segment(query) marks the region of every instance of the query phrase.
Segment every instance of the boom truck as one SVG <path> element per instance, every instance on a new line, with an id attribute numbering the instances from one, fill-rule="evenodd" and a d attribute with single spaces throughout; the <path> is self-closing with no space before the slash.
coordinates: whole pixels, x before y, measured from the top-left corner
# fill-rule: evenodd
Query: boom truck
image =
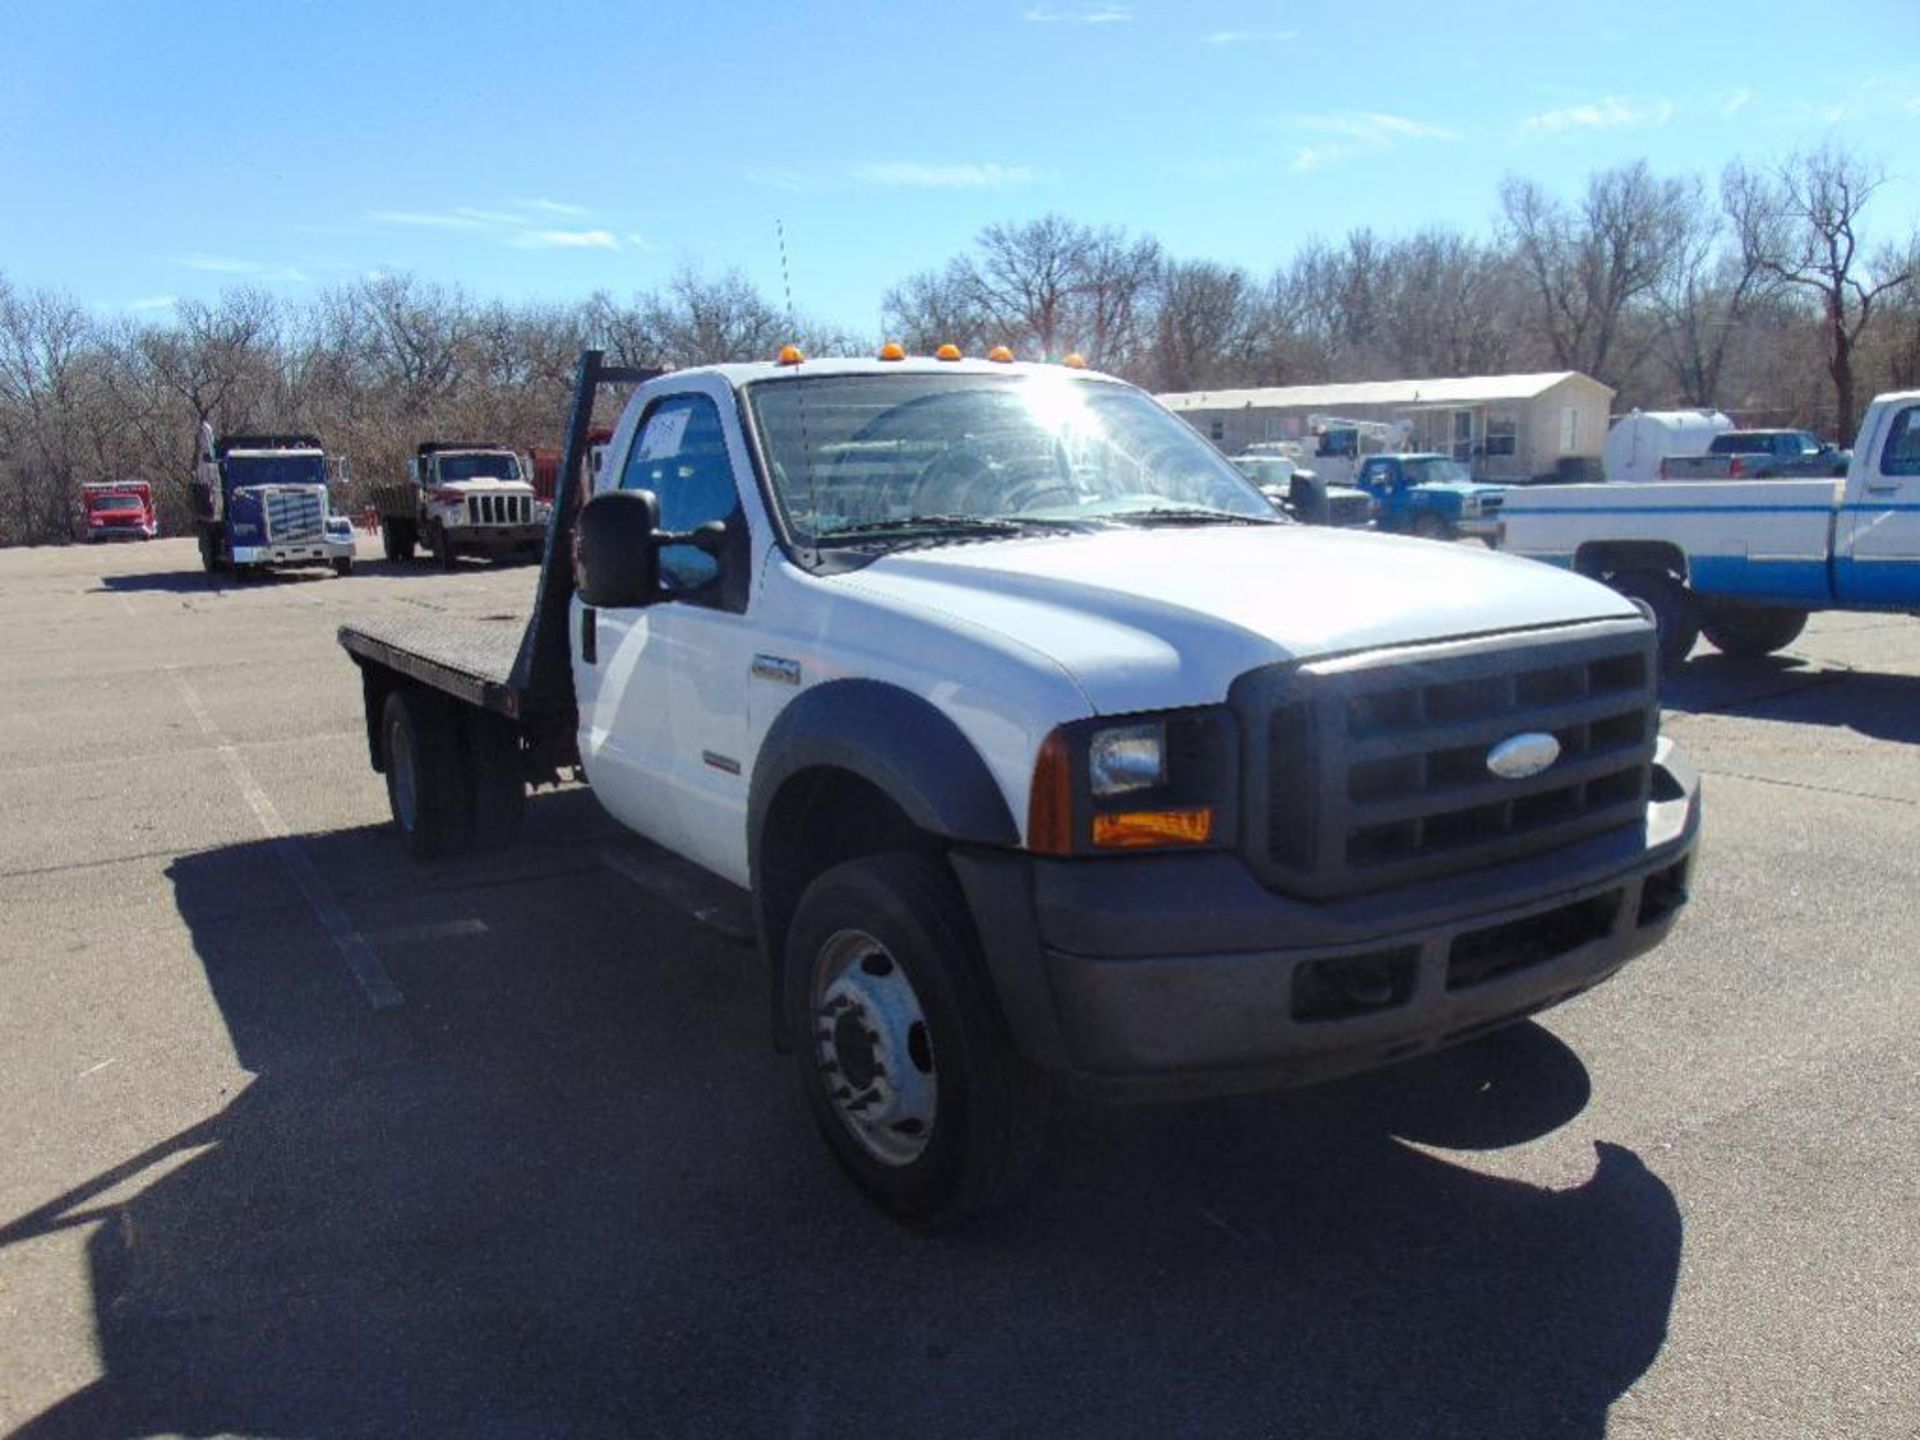
<path id="1" fill-rule="evenodd" d="M 202 568 L 209 573 L 230 569 L 240 579 L 273 568 L 328 564 L 341 577 L 351 572 L 355 550 L 351 519 L 332 511 L 327 460 L 319 439 L 309 435 L 232 435 L 216 439 L 211 426 L 203 422 L 191 500 Z"/>
<path id="2" fill-rule="evenodd" d="M 1049 1098 L 1193 1096 L 1295 1084 L 1386 1064 L 1476 1036 L 1579 994 L 1664 940 L 1688 897 L 1700 816 L 1698 779 L 1659 729 L 1653 628 L 1637 606 L 1593 581 L 1483 551 L 1290 523 L 1206 441 L 1131 385 L 1081 369 L 998 360 L 906 359 L 891 345 L 873 360 L 781 360 L 660 372 L 614 369 L 583 355 L 533 611 L 523 624 L 393 615 L 344 625 L 339 639 L 360 672 L 368 753 L 405 846 L 422 860 L 511 838 L 531 787 L 580 776 L 618 822 L 703 868 L 752 907 L 776 1047 L 788 1052 L 818 1132 L 855 1185 L 894 1216 L 921 1225 L 949 1220 L 1009 1195 L 1040 1150 Z M 596 493 L 581 495 L 594 397 L 608 384 L 629 388 Z"/>
<path id="3" fill-rule="evenodd" d="M 537 553 L 546 527 L 548 502 L 540 498 L 520 458 L 507 447 L 474 443 L 429 441 L 419 444 L 403 481 L 377 487 L 374 494 L 386 559 L 398 561 L 412 559 L 416 546 L 423 546 L 443 569 L 451 568 L 460 553 Z"/>

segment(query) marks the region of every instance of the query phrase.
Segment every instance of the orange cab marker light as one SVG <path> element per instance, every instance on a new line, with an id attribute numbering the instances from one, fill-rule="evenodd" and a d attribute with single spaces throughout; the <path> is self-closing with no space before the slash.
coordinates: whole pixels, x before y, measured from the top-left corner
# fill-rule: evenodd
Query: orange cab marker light
<path id="1" fill-rule="evenodd" d="M 990 361 L 998 363 L 1011 363 L 1014 359 L 1014 355 L 1011 349 L 1003 344 L 990 350 L 986 358 Z"/>
<path id="2" fill-rule="evenodd" d="M 1062 364 L 1068 368 L 1081 369 L 1087 368 L 1087 362 L 1084 356 L 1076 352 L 1071 352 L 1064 357 Z"/>
<path id="3" fill-rule="evenodd" d="M 1093 821 L 1093 842 L 1096 847 L 1124 849 L 1169 845 L 1199 845 L 1208 843 L 1212 838 L 1214 813 L 1211 809 L 1186 809 L 1180 810 L 1095 814 Z"/>
<path id="4" fill-rule="evenodd" d="M 1044 741 L 1036 760 L 1030 796 L 1027 838 L 1028 848 L 1036 854 L 1069 855 L 1073 849 L 1071 764 L 1066 738 L 1056 731 Z"/>
<path id="5" fill-rule="evenodd" d="M 962 353 L 958 346 L 951 343 L 941 345 L 935 352 L 935 358 L 942 361 L 957 361 L 963 358 Z"/>
<path id="6" fill-rule="evenodd" d="M 895 342 L 888 342 L 881 347 L 877 358 L 882 361 L 900 361 L 906 359 L 906 353 L 901 345 Z"/>
<path id="7" fill-rule="evenodd" d="M 781 349 L 776 363 L 783 366 L 790 366 L 802 363 L 804 356 L 802 352 L 796 345 L 788 344 Z"/>

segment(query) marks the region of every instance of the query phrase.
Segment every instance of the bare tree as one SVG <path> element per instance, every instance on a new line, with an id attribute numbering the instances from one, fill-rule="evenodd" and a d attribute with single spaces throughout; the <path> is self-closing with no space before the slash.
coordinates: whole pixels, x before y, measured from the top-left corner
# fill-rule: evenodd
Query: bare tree
<path id="1" fill-rule="evenodd" d="M 1261 320 L 1259 300 L 1253 280 L 1243 270 L 1205 260 L 1168 263 L 1161 274 L 1151 349 L 1146 361 L 1146 380 L 1161 391 L 1190 391 L 1237 383 L 1251 368 Z"/>
<path id="2" fill-rule="evenodd" d="M 1658 180 L 1641 161 L 1593 175 L 1578 206 L 1568 206 L 1550 197 L 1534 182 L 1510 176 L 1501 184 L 1500 197 L 1507 239 L 1530 281 L 1536 303 L 1536 320 L 1548 338 L 1558 367 L 1582 371 L 1611 384 L 1632 367 L 1635 357 L 1618 353 L 1623 339 L 1630 338 L 1631 308 L 1663 281 L 1683 243 L 1688 216 L 1699 205 L 1698 180 Z"/>
<path id="3" fill-rule="evenodd" d="M 1860 214 L 1884 181 L 1884 174 L 1841 149 L 1827 146 L 1794 156 L 1767 174 L 1754 174 L 1736 165 L 1729 170 L 1728 186 L 1743 196 L 1742 250 L 1748 261 L 1781 283 L 1807 291 L 1820 307 L 1825 345 L 1825 360 L 1835 399 L 1833 419 L 1836 437 L 1850 438 L 1858 421 L 1854 353 L 1882 297 L 1907 285 L 1914 274 L 1907 257 L 1889 253 L 1890 270 L 1881 271 L 1867 262 L 1858 228 Z"/>

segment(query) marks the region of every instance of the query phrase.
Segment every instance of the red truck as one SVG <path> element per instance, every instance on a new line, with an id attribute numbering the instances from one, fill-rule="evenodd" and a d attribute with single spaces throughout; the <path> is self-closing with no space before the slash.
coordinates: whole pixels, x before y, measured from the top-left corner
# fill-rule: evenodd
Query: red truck
<path id="1" fill-rule="evenodd" d="M 82 488 L 82 506 L 85 537 L 90 542 L 126 539 L 143 540 L 156 538 L 159 532 L 150 484 L 142 480 L 85 483 Z"/>

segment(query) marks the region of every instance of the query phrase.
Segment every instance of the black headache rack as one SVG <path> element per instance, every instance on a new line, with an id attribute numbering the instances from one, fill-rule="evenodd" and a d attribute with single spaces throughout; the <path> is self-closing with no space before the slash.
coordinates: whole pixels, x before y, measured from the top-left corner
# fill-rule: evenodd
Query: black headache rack
<path id="1" fill-rule="evenodd" d="M 428 441 L 417 444 L 416 455 L 422 459 L 435 454 L 457 452 L 497 452 L 512 453 L 511 447 L 498 443 L 455 441 Z"/>
<path id="2" fill-rule="evenodd" d="M 376 683 L 372 668 L 377 666 L 516 723 L 535 752 L 570 747 L 575 729 L 576 705 L 570 661 L 568 618 L 573 589 L 572 532 L 583 498 L 580 487 L 595 402 L 603 386 L 639 386 L 663 373 L 659 370 L 604 365 L 602 351 L 588 349 L 580 357 L 573 403 L 532 612 L 522 627 L 512 620 L 481 620 L 441 614 L 342 625 L 338 640 L 361 668 L 368 685 Z"/>

